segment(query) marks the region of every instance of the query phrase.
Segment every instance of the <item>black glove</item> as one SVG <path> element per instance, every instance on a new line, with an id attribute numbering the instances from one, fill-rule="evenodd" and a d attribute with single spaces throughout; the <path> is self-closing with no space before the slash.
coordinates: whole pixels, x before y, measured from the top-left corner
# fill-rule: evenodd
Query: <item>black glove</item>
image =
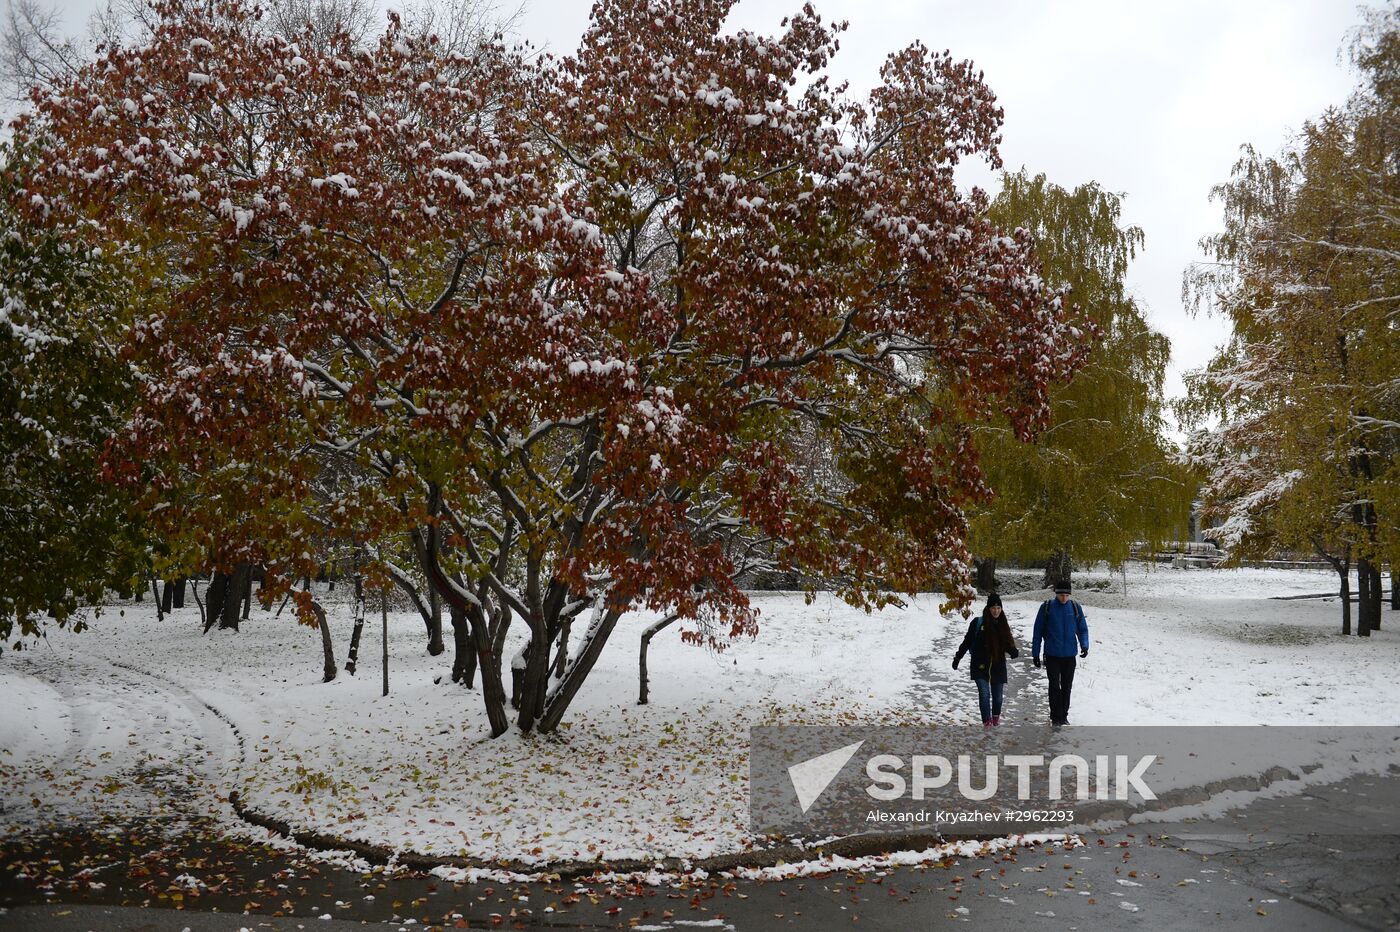
<path id="1" fill-rule="evenodd" d="M 952 667 L 955 671 L 957 669 L 960 661 L 960 657 L 955 656 L 952 662 Z"/>
<path id="2" fill-rule="evenodd" d="M 1088 649 L 1086 648 L 1081 651 L 1079 656 L 1082 658 L 1087 658 L 1088 653 Z"/>
<path id="3" fill-rule="evenodd" d="M 1033 664 L 1034 668 L 1039 669 L 1042 667 L 1042 663 L 1040 657 L 1033 657 Z"/>

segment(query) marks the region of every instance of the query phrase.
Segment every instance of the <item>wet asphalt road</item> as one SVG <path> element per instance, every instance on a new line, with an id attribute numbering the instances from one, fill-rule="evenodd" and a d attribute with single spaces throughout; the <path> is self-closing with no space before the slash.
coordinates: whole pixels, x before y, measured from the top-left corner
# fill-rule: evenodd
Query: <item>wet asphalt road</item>
<path id="1" fill-rule="evenodd" d="M 290 854 L 193 834 L 166 840 L 151 826 L 110 827 L 115 830 L 0 841 L 0 930 L 106 931 L 331 929 L 369 924 L 395 929 L 454 928 L 694 930 L 698 929 L 936 929 L 970 923 L 993 929 L 1018 927 L 1090 930 L 1263 928 L 1308 930 L 1400 928 L 1400 776 L 1355 778 L 1299 796 L 1257 802 L 1250 808 L 1249 835 L 1232 819 L 1176 824 L 1086 838 L 1084 848 L 1036 847 L 985 858 L 956 859 L 934 867 L 770 882 L 711 880 L 683 887 L 616 889 L 565 884 L 455 885 L 429 877 L 362 874 Z M 1260 831 L 1273 814 L 1290 825 L 1290 835 Z"/>

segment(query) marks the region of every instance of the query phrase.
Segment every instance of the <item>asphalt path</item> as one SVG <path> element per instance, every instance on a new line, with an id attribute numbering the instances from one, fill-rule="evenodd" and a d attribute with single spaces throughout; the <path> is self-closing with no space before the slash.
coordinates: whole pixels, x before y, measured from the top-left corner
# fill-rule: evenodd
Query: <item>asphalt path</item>
<path id="1" fill-rule="evenodd" d="M 0 930 L 176 930 L 334 929 L 367 924 L 396 929 L 459 928 L 696 930 L 829 929 L 936 929 L 970 922 L 996 929 L 1017 927 L 1089 930 L 1263 928 L 1312 930 L 1400 928 L 1400 776 L 1359 777 L 1251 806 L 1246 833 L 1239 818 L 1161 825 L 1086 837 L 1084 847 L 1038 846 L 989 857 L 956 859 L 923 869 L 838 873 L 782 882 L 707 880 L 676 887 L 618 887 L 564 883 L 454 885 L 428 876 L 393 876 L 344 870 L 291 853 L 194 834 L 170 840 L 136 825 L 130 833 L 91 832 L 9 840 L 0 845 Z M 1272 817 L 1290 827 L 1285 835 L 1263 830 Z"/>

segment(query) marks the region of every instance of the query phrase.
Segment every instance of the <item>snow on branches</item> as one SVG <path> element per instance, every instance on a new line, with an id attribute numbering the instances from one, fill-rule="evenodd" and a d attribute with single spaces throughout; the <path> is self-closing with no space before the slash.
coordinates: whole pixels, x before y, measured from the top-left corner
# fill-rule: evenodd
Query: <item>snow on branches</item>
<path id="1" fill-rule="evenodd" d="M 185 491 L 161 519 L 238 525 L 234 543 L 284 579 L 309 571 L 301 541 L 314 534 L 372 545 L 407 538 L 444 598 L 469 616 L 482 658 L 499 666 L 499 641 L 513 617 L 529 626 L 533 646 L 521 726 L 553 727 L 621 612 L 639 602 L 725 623 L 731 636 L 756 629 L 739 577 L 759 567 L 837 578 L 854 604 L 876 605 L 936 583 L 959 605 L 969 598 L 963 505 L 986 495 L 967 425 L 1000 412 L 1027 438 L 1046 422 L 1048 388 L 1083 362 L 1087 324 L 1042 283 L 1028 236 L 993 229 L 982 192 L 960 193 L 952 172 L 960 157 L 996 158 L 1001 110 L 973 67 L 915 45 L 890 57 L 867 103 L 853 103 L 823 75 L 839 34 L 807 6 L 775 37 L 723 32 L 729 0 L 599 2 L 577 56 L 531 58 L 491 43 L 462 59 L 393 23 L 373 48 L 271 35 L 239 1 L 167 0 L 150 44 L 113 52 L 37 104 L 17 134 L 46 150 L 18 199 L 36 218 L 140 259 L 128 264 L 162 284 L 131 333 L 127 351 L 148 376 L 142 409 L 108 453 L 112 473 Z M 579 650 L 547 690 L 542 671 L 572 618 L 596 610 Z M 329 498 L 314 489 L 330 462 L 356 478 Z M 804 449 L 825 450 L 823 469 L 802 468 Z"/>

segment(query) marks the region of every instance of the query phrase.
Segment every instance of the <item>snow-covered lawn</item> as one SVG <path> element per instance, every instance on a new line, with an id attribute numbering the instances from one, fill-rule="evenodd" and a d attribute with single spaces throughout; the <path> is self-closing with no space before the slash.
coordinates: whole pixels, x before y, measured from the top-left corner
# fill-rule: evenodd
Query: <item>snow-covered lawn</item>
<path id="1" fill-rule="evenodd" d="M 625 617 L 557 737 L 512 733 L 491 741 L 478 695 L 449 682 L 451 656 L 427 657 L 422 622 L 412 613 L 390 613 L 390 696 L 381 697 L 380 624 L 375 612 L 366 627 L 357 676 L 320 683 L 320 639 L 315 631 L 255 610 L 241 632 L 202 633 L 191 609 L 158 623 L 150 603 L 113 608 L 83 635 L 53 634 L 46 646 L 0 658 L 0 687 L 26 710 L 0 725 L 4 782 L 28 783 L 43 807 L 6 807 L 2 820 L 48 820 L 102 798 L 77 786 L 86 775 L 120 770 L 104 745 L 88 756 L 85 738 L 76 750 L 91 767 L 62 766 L 74 786 L 46 794 L 54 759 L 67 745 L 64 698 L 41 682 L 92 681 L 99 658 L 121 662 L 118 677 L 146 674 L 178 685 L 227 716 L 244 737 L 243 759 L 226 776 L 248 805 L 305 827 L 426 852 L 524 860 L 599 857 L 700 856 L 741 847 L 747 842 L 748 727 L 761 723 L 921 722 L 904 695 L 916 655 L 929 652 L 946 625 L 926 598 L 903 610 L 869 616 L 823 594 L 808 606 L 801 596 L 762 593 L 753 598 L 762 611 L 762 635 L 718 653 L 682 644 L 676 627 L 654 640 L 649 657 L 651 704 L 636 706 L 638 639 L 650 616 Z M 136 754 L 183 743 L 148 718 L 116 729 Z M 340 604 L 332 620 L 338 660 L 345 661 L 351 606 Z M 164 692 L 175 703 L 179 688 Z"/>
<path id="2" fill-rule="evenodd" d="M 321 684 L 318 633 L 256 609 L 241 633 L 201 634 L 194 608 L 157 623 L 152 604 L 113 606 L 83 635 L 53 634 L 46 645 L 0 657 L 0 786 L 5 802 L 0 829 L 143 803 L 113 789 L 135 780 L 161 799 L 160 779 L 179 779 L 210 794 L 239 788 L 247 805 L 306 828 L 427 853 L 521 860 L 699 857 L 752 845 L 747 823 L 748 727 L 771 723 L 967 725 L 977 720 L 972 684 L 947 666 L 964 622 L 937 616 L 935 597 L 921 598 L 907 609 L 866 616 L 823 594 L 808 606 L 800 595 L 759 593 L 762 634 L 717 653 L 681 644 L 677 629 L 657 637 L 650 652 L 651 705 L 636 706 L 638 638 L 650 617 L 624 618 L 558 735 L 488 738 L 478 695 L 449 682 L 450 654 L 428 658 L 421 621 L 407 612 L 390 614 L 390 696 L 380 697 L 379 619 L 371 610 L 357 676 Z M 1269 596 L 1329 591 L 1335 577 L 1300 571 L 1131 570 L 1103 592 L 1080 587 L 1094 645 L 1077 678 L 1072 715 L 1075 724 L 1393 724 L 1400 716 L 1400 679 L 1393 676 L 1400 619 L 1368 641 L 1339 637 L 1336 601 L 1272 601 Z M 1022 685 L 1007 714 L 1015 721 L 1044 720 L 1044 679 L 1029 676 L 1027 649 L 1012 676 Z M 1006 599 L 1026 649 L 1039 594 Z M 349 635 L 349 605 L 336 604 L 332 621 L 338 659 L 343 663 Z M 208 706 L 234 724 L 245 741 L 240 752 Z"/>
<path id="3" fill-rule="evenodd" d="M 1075 595 L 1085 609 L 1093 644 L 1089 657 L 1079 662 L 1074 688 L 1072 721 L 1077 725 L 1400 725 L 1400 678 L 1393 675 L 1400 656 L 1400 613 L 1384 610 L 1383 629 L 1368 639 L 1340 636 L 1340 607 L 1337 599 L 1282 600 L 1271 597 L 1336 592 L 1338 579 L 1332 572 L 1250 569 L 1147 570 L 1135 566 L 1128 569 L 1125 591 L 1122 575 L 1090 574 L 1087 581 L 1112 582 L 1106 593 L 1080 587 Z M 1037 600 L 1017 600 L 1010 610 L 1029 641 Z"/>

